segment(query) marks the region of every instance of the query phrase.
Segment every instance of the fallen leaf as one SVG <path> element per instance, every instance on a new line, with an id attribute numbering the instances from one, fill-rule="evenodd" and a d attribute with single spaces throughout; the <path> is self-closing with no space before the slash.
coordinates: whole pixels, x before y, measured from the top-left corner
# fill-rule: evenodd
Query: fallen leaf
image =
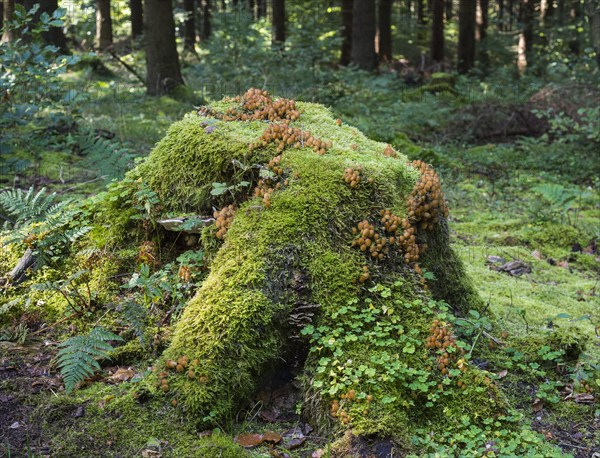
<path id="1" fill-rule="evenodd" d="M 544 405 L 543 401 L 541 399 L 537 398 L 533 401 L 532 408 L 534 412 L 538 412 L 541 411 Z"/>
<path id="2" fill-rule="evenodd" d="M 284 445 L 287 449 L 292 450 L 299 447 L 303 445 L 306 440 L 306 438 L 304 434 L 300 428 L 296 426 L 290 430 L 286 431 L 283 435 L 283 441 Z"/>
<path id="3" fill-rule="evenodd" d="M 491 255 L 493 256 L 488 256 L 487 261 L 488 263 L 493 264 L 503 264 L 506 262 L 505 258 L 499 256 L 495 256 Z"/>
<path id="4" fill-rule="evenodd" d="M 262 436 L 262 441 L 267 442 L 275 444 L 279 443 L 282 439 L 282 436 L 272 431 L 267 431 L 269 432 L 265 432 Z"/>
<path id="5" fill-rule="evenodd" d="M 325 450 L 323 449 L 318 449 L 312 453 L 311 458 L 322 458 L 325 454 Z"/>
<path id="6" fill-rule="evenodd" d="M 245 448 L 251 448 L 255 447 L 259 445 L 263 442 L 263 438 L 261 434 L 253 434 L 247 433 L 249 434 L 240 434 L 234 438 L 234 442 L 235 442 Z"/>
<path id="7" fill-rule="evenodd" d="M 135 376 L 135 372 L 131 369 L 119 368 L 119 369 L 107 379 L 113 383 L 118 383 L 125 382 L 131 379 Z"/>
<path id="8" fill-rule="evenodd" d="M 145 449 L 141 451 L 141 454 L 142 458 L 160 458 L 162 457 L 162 453 L 158 451 L 149 449 Z"/>
<path id="9" fill-rule="evenodd" d="M 502 370 L 502 371 L 497 374 L 496 374 L 499 379 L 501 379 L 505 377 L 506 377 L 507 373 L 508 373 L 507 370 Z"/>
<path id="10" fill-rule="evenodd" d="M 556 264 L 560 267 L 569 269 L 569 263 L 566 261 L 561 261 Z"/>
<path id="11" fill-rule="evenodd" d="M 85 415 L 85 411 L 83 406 L 79 406 L 73 414 L 73 417 L 78 418 L 82 417 Z"/>
<path id="12" fill-rule="evenodd" d="M 23 425 L 18 421 L 13 423 L 12 423 L 9 428 L 12 429 L 17 429 L 21 427 Z"/>

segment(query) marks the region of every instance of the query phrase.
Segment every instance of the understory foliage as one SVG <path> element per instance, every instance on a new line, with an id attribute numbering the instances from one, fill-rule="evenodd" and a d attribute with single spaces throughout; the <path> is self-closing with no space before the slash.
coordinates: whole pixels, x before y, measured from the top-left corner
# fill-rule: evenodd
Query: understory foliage
<path id="1" fill-rule="evenodd" d="M 100 365 L 96 359 L 105 358 L 113 348 L 109 341 L 113 341 L 117 342 L 123 340 L 119 336 L 100 327 L 95 327 L 87 334 L 72 337 L 63 342 L 59 346 L 59 351 L 57 357 L 57 364 L 61 371 L 67 393 L 71 392 L 79 382 L 83 381 L 87 377 L 92 376 L 96 370 L 100 370 Z"/>

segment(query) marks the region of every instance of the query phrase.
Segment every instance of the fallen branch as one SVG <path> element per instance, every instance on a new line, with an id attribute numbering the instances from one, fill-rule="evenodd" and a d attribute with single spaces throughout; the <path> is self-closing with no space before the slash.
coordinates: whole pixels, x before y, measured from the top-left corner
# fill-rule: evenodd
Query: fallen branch
<path id="1" fill-rule="evenodd" d="M 134 68 L 121 59 L 121 58 L 112 51 L 108 50 L 109 54 L 116 60 L 120 63 L 132 74 L 145 86 L 146 86 L 146 82 L 145 81 Z"/>

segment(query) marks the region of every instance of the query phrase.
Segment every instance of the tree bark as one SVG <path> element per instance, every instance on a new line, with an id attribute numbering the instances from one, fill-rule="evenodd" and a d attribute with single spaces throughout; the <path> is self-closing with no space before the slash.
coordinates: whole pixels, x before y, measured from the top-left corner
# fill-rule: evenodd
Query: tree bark
<path id="1" fill-rule="evenodd" d="M 342 37 L 341 56 L 340 65 L 346 66 L 350 64 L 352 57 L 353 14 L 353 0 L 342 0 Z"/>
<path id="2" fill-rule="evenodd" d="M 262 18 L 266 17 L 267 9 L 267 0 L 257 0 L 257 18 Z"/>
<path id="3" fill-rule="evenodd" d="M 145 12 L 144 19 L 146 42 L 146 62 L 147 72 L 146 77 L 147 91 L 148 95 L 159 95 L 171 93 L 175 87 L 183 84 L 175 39 L 175 27 L 171 0 L 145 0 L 144 8 Z"/>
<path id="4" fill-rule="evenodd" d="M 445 3 L 445 15 L 446 21 L 450 22 L 453 16 L 453 0 L 446 0 Z"/>
<path id="5" fill-rule="evenodd" d="M 362 69 L 369 70 L 374 70 L 377 64 L 376 57 L 374 40 L 376 27 L 375 20 L 375 2 L 372 0 L 354 0 L 353 9 L 353 28 L 352 51 L 352 62 Z"/>
<path id="6" fill-rule="evenodd" d="M 459 9 L 459 31 L 458 54 L 458 71 L 461 73 L 467 73 L 473 67 L 475 59 L 475 35 L 476 1 L 472 0 L 460 0 Z"/>
<path id="7" fill-rule="evenodd" d="M 520 11 L 521 16 L 520 21 L 522 25 L 522 34 L 524 42 L 524 50 L 528 65 L 530 65 L 533 59 L 533 55 L 534 27 L 534 17 L 535 9 L 534 0 L 521 0 Z"/>
<path id="8" fill-rule="evenodd" d="M 504 31 L 505 27 L 504 26 L 505 4 L 505 0 L 498 0 L 498 30 L 503 31 Z"/>
<path id="9" fill-rule="evenodd" d="M 433 0 L 432 9 L 432 27 L 431 50 L 431 59 L 435 62 L 443 62 L 444 58 L 444 5 L 444 0 Z"/>
<path id="10" fill-rule="evenodd" d="M 254 20 L 256 17 L 255 12 L 255 8 L 256 0 L 248 0 L 248 7 L 250 14 L 251 18 Z"/>
<path id="11" fill-rule="evenodd" d="M 202 20 L 202 25 L 200 35 L 200 41 L 202 42 L 210 38 L 212 31 L 211 19 L 212 9 L 210 0 L 200 0 L 200 9 Z"/>
<path id="12" fill-rule="evenodd" d="M 485 40 L 487 36 L 488 18 L 489 0 L 478 0 L 477 11 L 477 23 L 476 40 L 480 42 Z"/>
<path id="13" fill-rule="evenodd" d="M 131 12 L 131 33 L 132 39 L 135 39 L 143 34 L 143 9 L 142 0 L 130 0 L 129 4 Z"/>
<path id="14" fill-rule="evenodd" d="M 111 5 L 110 0 L 96 0 L 96 45 L 101 50 L 105 50 L 112 46 L 113 42 L 113 35 L 111 13 Z"/>
<path id="15" fill-rule="evenodd" d="M 393 0 L 380 0 L 378 13 L 379 43 L 379 56 L 381 60 L 392 61 L 392 47 L 391 24 L 391 17 Z"/>
<path id="16" fill-rule="evenodd" d="M 15 2 L 14 0 L 3 0 L 3 22 L 4 24 L 13 19 L 14 12 Z M 1 43 L 5 43 L 12 42 L 15 38 L 14 30 L 10 29 L 10 30 L 6 29 L 2 34 Z"/>
<path id="17" fill-rule="evenodd" d="M 425 12 L 424 4 L 424 0 L 417 0 L 417 20 L 419 24 L 424 24 L 426 23 Z"/>
<path id="18" fill-rule="evenodd" d="M 195 7 L 195 0 L 184 0 L 183 5 L 185 13 L 184 30 L 184 49 L 193 51 L 195 50 L 196 34 Z"/>
<path id="19" fill-rule="evenodd" d="M 600 67 L 600 1 L 596 0 L 586 0 L 585 7 L 586 14 L 588 18 L 590 29 L 590 35 L 592 46 L 596 53 L 596 60 L 599 67 Z"/>
<path id="20" fill-rule="evenodd" d="M 285 4 L 285 0 L 273 0 L 272 5 L 272 17 L 273 33 L 272 40 L 273 44 L 281 46 L 285 42 L 286 36 L 286 29 Z"/>

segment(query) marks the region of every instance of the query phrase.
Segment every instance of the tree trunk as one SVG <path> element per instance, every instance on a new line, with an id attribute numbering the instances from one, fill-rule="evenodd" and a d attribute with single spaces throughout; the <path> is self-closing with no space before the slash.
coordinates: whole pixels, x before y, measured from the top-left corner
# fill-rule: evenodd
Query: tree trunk
<path id="1" fill-rule="evenodd" d="M 257 18 L 262 18 L 266 17 L 267 9 L 267 0 L 257 0 Z"/>
<path id="2" fill-rule="evenodd" d="M 195 50 L 196 34 L 195 9 L 195 0 L 184 0 L 183 5 L 185 13 L 184 30 L 184 49 L 193 51 Z"/>
<path id="3" fill-rule="evenodd" d="M 255 15 L 255 0 L 248 0 L 248 7 L 250 14 L 251 18 L 254 20 L 256 16 Z"/>
<path id="4" fill-rule="evenodd" d="M 444 0 L 433 0 L 432 9 L 432 27 L 431 50 L 431 59 L 435 62 L 443 62 L 444 58 Z"/>
<path id="5" fill-rule="evenodd" d="M 46 43 L 58 47 L 62 53 L 66 54 L 70 52 L 67 44 L 67 40 L 62 27 L 50 27 L 47 32 L 42 33 L 42 37 Z M 58 4 L 58 0 L 48 0 L 42 1 L 38 0 L 34 3 L 39 3 L 40 7 L 34 19 L 39 21 L 39 17 L 42 13 L 46 13 L 51 16 L 59 8 Z"/>
<path id="6" fill-rule="evenodd" d="M 534 0 L 521 0 L 520 11 L 521 16 L 520 21 L 522 25 L 522 35 L 524 43 L 524 51 L 528 66 L 530 65 L 533 59 L 534 24 L 534 17 L 535 9 Z"/>
<path id="7" fill-rule="evenodd" d="M 273 33 L 272 40 L 273 44 L 281 46 L 285 41 L 286 32 L 286 28 L 285 5 L 285 0 L 273 0 L 272 5 L 272 17 Z"/>
<path id="8" fill-rule="evenodd" d="M 3 0 L 3 23 L 5 24 L 9 21 L 13 19 L 14 10 L 15 4 L 15 0 Z M 14 30 L 10 29 L 10 30 L 6 29 L 8 30 L 4 30 L 1 41 L 1 43 L 6 43 L 11 42 L 15 39 Z"/>
<path id="9" fill-rule="evenodd" d="M 487 34 L 488 20 L 489 0 L 478 0 L 477 9 L 477 19 L 476 40 L 480 42 L 485 40 Z"/>
<path id="10" fill-rule="evenodd" d="M 381 60 L 392 61 L 392 47 L 391 24 L 391 16 L 393 0 L 380 0 L 378 15 L 379 22 L 378 26 L 379 30 L 379 56 Z"/>
<path id="11" fill-rule="evenodd" d="M 445 15 L 446 21 L 450 22 L 453 16 L 453 0 L 446 0 L 445 3 Z"/>
<path id="12" fill-rule="evenodd" d="M 353 8 L 353 0 L 342 0 L 342 37 L 341 56 L 340 65 L 346 66 L 350 64 L 352 57 L 352 42 Z"/>
<path id="13" fill-rule="evenodd" d="M 505 9 L 505 5 L 504 0 L 498 0 L 498 30 L 503 31 L 505 30 L 504 23 Z"/>
<path id="14" fill-rule="evenodd" d="M 105 50 L 111 47 L 113 43 L 113 37 L 111 13 L 111 5 L 110 0 L 96 0 L 96 45 L 101 50 Z"/>
<path id="15" fill-rule="evenodd" d="M 132 39 L 135 39 L 143 34 L 143 11 L 142 0 L 130 0 L 131 20 L 131 33 Z"/>
<path id="16" fill-rule="evenodd" d="M 475 38 L 476 0 L 460 0 L 459 9 L 459 30 L 458 53 L 458 71 L 461 73 L 467 73 L 473 67 L 475 59 Z"/>
<path id="17" fill-rule="evenodd" d="M 425 12 L 424 4 L 424 0 L 417 0 L 417 20 L 419 24 L 424 24 L 426 23 Z"/>
<path id="18" fill-rule="evenodd" d="M 375 22 L 375 2 L 372 0 L 354 0 L 353 9 L 353 21 L 352 58 L 352 62 L 360 68 L 367 70 L 374 70 L 377 64 L 374 41 L 376 25 Z"/>
<path id="19" fill-rule="evenodd" d="M 589 22 L 590 30 L 590 35 L 592 46 L 596 53 L 596 60 L 599 67 L 600 67 L 600 1 L 596 0 L 586 0 L 585 7 L 586 14 L 588 18 Z"/>
<path id="20" fill-rule="evenodd" d="M 513 30 L 514 16 L 514 4 L 515 0 L 509 0 L 509 8 L 508 12 L 509 20 L 509 25 L 508 30 L 511 31 Z"/>
<path id="21" fill-rule="evenodd" d="M 211 0 L 200 0 L 200 7 L 202 19 L 202 25 L 200 35 L 200 42 L 204 41 L 210 38 L 212 30 L 211 21 L 211 14 L 212 10 L 211 5 Z"/>
<path id="22" fill-rule="evenodd" d="M 171 0 L 145 0 L 144 8 L 145 12 L 144 19 L 146 42 L 146 59 L 147 73 L 146 77 L 147 91 L 148 95 L 160 95 L 170 93 L 176 87 L 183 84 L 175 39 L 175 26 Z"/>

